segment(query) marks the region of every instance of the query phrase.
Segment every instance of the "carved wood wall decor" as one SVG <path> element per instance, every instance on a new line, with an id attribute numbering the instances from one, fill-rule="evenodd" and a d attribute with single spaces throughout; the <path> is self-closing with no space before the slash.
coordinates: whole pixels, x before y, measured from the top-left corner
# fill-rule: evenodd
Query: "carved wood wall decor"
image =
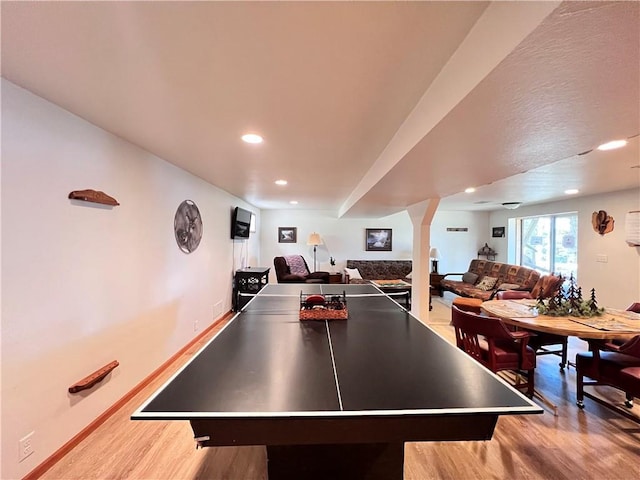
<path id="1" fill-rule="evenodd" d="M 602 235 L 609 233 L 614 230 L 614 219 L 603 210 L 597 212 L 593 212 L 592 217 L 592 224 L 595 231 Z"/>
<path id="2" fill-rule="evenodd" d="M 84 378 L 75 384 L 68 388 L 69 393 L 76 393 L 83 390 L 88 389 L 92 387 L 96 384 L 103 380 L 109 373 L 119 365 L 119 361 L 115 360 L 100 369 L 94 372 L 90 375 Z"/>
<path id="3" fill-rule="evenodd" d="M 74 191 L 70 192 L 68 198 L 73 199 L 102 204 L 114 206 L 120 205 L 117 200 L 101 191 L 98 191 L 90 189 L 82 190 Z"/>

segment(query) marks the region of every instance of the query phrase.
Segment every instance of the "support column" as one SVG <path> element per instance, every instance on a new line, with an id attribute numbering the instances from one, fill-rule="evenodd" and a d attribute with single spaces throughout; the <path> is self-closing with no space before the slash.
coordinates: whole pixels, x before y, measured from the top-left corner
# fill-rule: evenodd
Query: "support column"
<path id="1" fill-rule="evenodd" d="M 430 263 L 429 260 L 430 244 L 430 228 L 433 217 L 439 204 L 440 199 L 431 199 L 412 205 L 407 208 L 413 227 L 412 280 L 412 304 L 411 311 L 413 315 L 420 319 L 427 320 L 429 315 Z"/>

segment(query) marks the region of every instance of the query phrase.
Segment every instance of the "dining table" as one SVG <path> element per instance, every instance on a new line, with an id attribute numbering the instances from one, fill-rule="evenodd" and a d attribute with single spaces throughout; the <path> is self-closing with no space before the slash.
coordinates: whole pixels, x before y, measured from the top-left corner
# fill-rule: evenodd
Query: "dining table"
<path id="1" fill-rule="evenodd" d="M 565 336 L 573 336 L 588 340 L 606 340 L 617 339 L 626 340 L 640 334 L 640 314 L 630 311 L 605 307 L 602 313 L 593 317 L 559 316 L 540 314 L 537 307 L 537 299 L 510 299 L 508 300 L 492 300 L 481 303 L 481 310 L 489 316 L 500 318 L 504 323 L 529 330 Z"/>
<path id="2" fill-rule="evenodd" d="M 490 316 L 499 318 L 506 324 L 531 331 L 549 333 L 568 337 L 573 336 L 586 340 L 627 340 L 640 334 L 640 314 L 630 311 L 611 308 L 605 308 L 601 314 L 592 317 L 558 316 L 540 314 L 537 307 L 538 300 L 533 299 L 510 299 L 506 300 L 491 300 L 482 303 L 480 307 L 482 312 Z M 554 417 L 558 415 L 558 407 L 544 395 L 536 389 L 534 395 L 553 410 Z M 570 360 L 567 364 L 576 367 Z"/>

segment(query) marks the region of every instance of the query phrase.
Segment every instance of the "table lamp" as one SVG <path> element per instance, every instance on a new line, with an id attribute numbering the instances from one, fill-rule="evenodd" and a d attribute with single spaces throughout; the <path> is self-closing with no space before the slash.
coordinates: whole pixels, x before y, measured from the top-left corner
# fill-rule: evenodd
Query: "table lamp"
<path id="1" fill-rule="evenodd" d="M 429 255 L 432 261 L 432 269 L 431 273 L 438 274 L 438 261 L 440 256 L 439 251 L 436 247 L 432 247 L 430 251 Z"/>
<path id="2" fill-rule="evenodd" d="M 313 248 L 314 254 L 314 273 L 316 270 L 317 265 L 316 262 L 316 256 L 317 246 L 323 243 L 319 234 L 315 232 L 314 232 L 310 234 L 308 238 L 307 245 L 313 245 L 314 249 Z"/>

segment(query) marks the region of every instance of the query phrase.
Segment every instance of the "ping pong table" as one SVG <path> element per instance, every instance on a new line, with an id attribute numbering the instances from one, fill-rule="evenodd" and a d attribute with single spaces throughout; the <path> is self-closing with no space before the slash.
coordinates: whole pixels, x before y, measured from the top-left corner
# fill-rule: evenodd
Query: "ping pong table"
<path id="1" fill-rule="evenodd" d="M 213 338 L 179 371 L 131 415 L 132 420 L 189 420 L 199 447 L 220 446 L 266 445 L 269 478 L 319 478 L 382 479 L 403 478 L 404 441 L 490 440 L 500 415 L 533 414 L 543 413 L 541 408 L 419 321 L 398 303 L 371 285 L 279 284 L 266 286 Z M 300 293 L 346 294 L 349 320 L 319 321 L 299 321 Z"/>

